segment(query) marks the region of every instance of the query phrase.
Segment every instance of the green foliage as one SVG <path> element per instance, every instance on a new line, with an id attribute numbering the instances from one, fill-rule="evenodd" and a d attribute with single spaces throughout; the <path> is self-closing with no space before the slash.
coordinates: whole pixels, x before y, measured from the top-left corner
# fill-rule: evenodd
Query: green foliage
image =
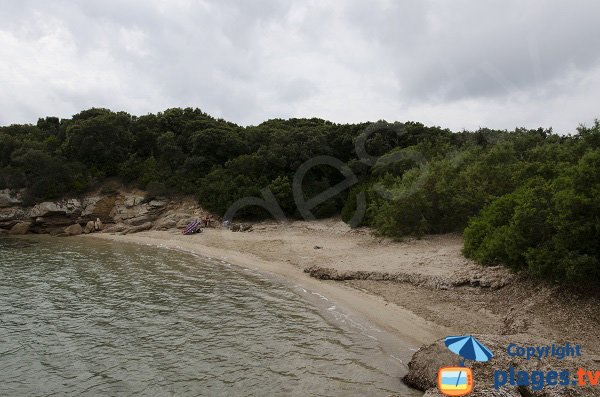
<path id="1" fill-rule="evenodd" d="M 585 152 L 576 164 L 564 169 L 559 177 L 551 180 L 532 179 L 512 193 L 499 198 L 483 210 L 480 215 L 472 219 L 465 231 L 465 241 L 464 254 L 484 264 L 504 264 L 517 269 L 525 269 L 540 276 L 567 283 L 600 284 L 600 250 L 598 242 L 600 238 L 600 149 Z"/>
<path id="2" fill-rule="evenodd" d="M 73 121 L 66 129 L 66 138 L 62 146 L 65 156 L 95 168 L 106 176 L 117 175 L 120 163 L 127 159 L 130 152 L 133 139 L 130 129 L 131 116 L 123 112 L 117 113 L 96 109 L 91 109 L 89 114 L 74 116 Z"/>
<path id="3" fill-rule="evenodd" d="M 147 184 L 145 189 L 146 191 L 145 201 L 150 201 L 150 200 L 168 195 L 168 190 L 165 184 L 161 182 L 156 181 L 152 181 Z"/>
<path id="4" fill-rule="evenodd" d="M 46 198 L 54 198 L 59 197 L 69 192 L 79 192 L 83 191 L 89 182 L 89 178 L 83 166 L 75 162 L 68 162 L 64 159 L 52 156 L 42 151 L 35 149 L 21 149 L 14 152 L 12 157 L 11 162 L 21 173 L 23 186 L 16 186 L 9 181 L 6 185 L 13 185 L 12 187 L 27 187 L 27 192 L 26 197 L 28 201 L 34 201 Z M 14 181 L 15 176 L 14 173 L 7 176 Z M 5 171 L 14 172 L 15 170 L 11 168 L 5 168 Z"/>
<path id="5" fill-rule="evenodd" d="M 278 176 L 273 180 L 272 180 L 268 187 L 271 192 L 277 201 L 279 205 L 284 212 L 288 214 L 293 214 L 296 209 L 292 188 L 292 184 L 289 177 L 285 176 Z"/>
<path id="6" fill-rule="evenodd" d="M 25 188 L 25 198 L 29 203 L 85 191 L 110 176 L 116 182 L 147 189 L 149 198 L 175 194 L 194 194 L 204 208 L 222 216 L 238 200 L 250 197 L 263 198 L 264 188 L 271 192 L 287 217 L 300 217 L 292 189 L 299 167 L 318 156 L 339 161 L 352 171 L 352 184 L 310 210 L 315 217 L 339 215 L 349 223 L 356 213 L 359 195 L 366 198 L 366 215 L 355 224 L 373 227 L 379 234 L 397 238 L 409 235 L 420 236 L 429 233 L 465 232 L 465 254 L 484 264 L 502 264 L 555 280 L 598 282 L 600 278 L 599 250 L 600 232 L 600 121 L 589 127 L 580 126 L 574 136 L 560 136 L 544 129 L 504 131 L 484 129 L 454 133 L 448 130 L 415 122 L 399 123 L 379 122 L 341 125 L 318 119 L 272 119 L 256 126 L 242 127 L 210 116 L 198 109 L 176 108 L 138 117 L 93 107 L 64 120 L 53 117 L 40 118 L 35 125 L 15 125 L 0 127 L 0 188 Z M 306 172 L 301 182 L 302 193 L 306 202 L 349 178 L 341 170 L 326 164 L 317 164 Z M 246 206 L 236 214 L 240 217 L 264 218 L 271 215 L 259 206 Z"/>
<path id="7" fill-rule="evenodd" d="M 358 205 L 360 195 L 364 195 L 365 200 L 369 194 L 372 194 L 365 185 L 358 185 L 351 189 L 348 194 L 343 206 L 341 210 L 341 217 L 344 222 L 350 224 L 351 221 L 355 216 L 359 210 Z M 372 221 L 367 213 L 358 219 L 357 218 L 357 223 L 350 225 L 354 227 L 359 227 L 368 224 Z"/>

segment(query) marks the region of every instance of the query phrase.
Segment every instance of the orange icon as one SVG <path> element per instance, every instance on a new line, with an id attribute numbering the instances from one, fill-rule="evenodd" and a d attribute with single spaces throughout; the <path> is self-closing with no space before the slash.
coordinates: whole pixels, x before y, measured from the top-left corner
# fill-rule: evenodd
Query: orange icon
<path id="1" fill-rule="evenodd" d="M 473 388 L 473 380 L 472 371 L 470 368 L 462 367 L 443 367 L 439 369 L 438 376 L 438 388 L 442 394 L 449 396 L 463 396 L 472 392 Z"/>

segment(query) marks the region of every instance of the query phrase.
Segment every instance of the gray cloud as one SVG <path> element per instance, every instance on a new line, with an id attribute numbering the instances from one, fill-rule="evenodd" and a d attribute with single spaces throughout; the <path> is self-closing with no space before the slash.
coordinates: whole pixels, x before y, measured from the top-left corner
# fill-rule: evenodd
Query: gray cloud
<path id="1" fill-rule="evenodd" d="M 0 18 L 0 124 L 35 122 L 38 117 L 49 115 L 67 117 L 87 107 L 100 106 L 142 114 L 176 106 L 192 106 L 241 124 L 255 124 L 272 117 L 320 117 L 343 123 L 370 120 L 415 120 L 459 129 L 553 126 L 560 132 L 572 132 L 579 122 L 590 123 L 599 113 L 594 104 L 600 102 L 600 27 L 595 20 L 600 13 L 600 3 L 585 0 L 572 4 L 556 1 L 410 1 L 377 0 L 369 1 L 294 1 L 108 0 L 100 2 L 59 0 L 54 2 L 5 0 Z"/>

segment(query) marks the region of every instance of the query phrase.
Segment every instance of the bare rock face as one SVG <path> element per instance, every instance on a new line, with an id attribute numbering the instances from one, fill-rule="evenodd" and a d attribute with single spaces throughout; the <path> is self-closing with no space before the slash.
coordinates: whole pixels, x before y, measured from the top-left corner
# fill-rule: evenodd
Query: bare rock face
<path id="1" fill-rule="evenodd" d="M 156 218 L 156 216 L 148 214 L 144 214 L 146 215 L 142 215 L 132 218 L 131 218 L 125 221 L 128 224 L 132 226 L 138 226 L 149 222 L 153 222 Z"/>
<path id="2" fill-rule="evenodd" d="M 119 224 L 112 225 L 105 228 L 103 230 L 104 233 L 119 233 L 124 231 L 129 228 L 128 226 L 123 223 L 117 223 Z"/>
<path id="3" fill-rule="evenodd" d="M 141 225 L 133 226 L 127 228 L 120 233 L 121 234 L 123 235 L 128 234 L 135 233 L 151 229 L 153 225 L 152 222 L 148 222 Z"/>
<path id="4" fill-rule="evenodd" d="M 77 224 L 74 224 L 65 228 L 64 231 L 68 236 L 73 236 L 82 234 L 83 230 L 83 229 L 80 224 L 76 223 Z"/>
<path id="5" fill-rule="evenodd" d="M 192 219 L 197 218 L 192 211 L 173 211 L 163 216 L 154 222 L 154 230 L 167 230 L 173 228 L 182 228 L 186 226 Z"/>
<path id="6" fill-rule="evenodd" d="M 4 228 L 9 229 L 20 221 L 26 219 L 26 212 L 24 209 L 17 207 L 12 207 L 8 208 L 0 208 L 0 227 Z"/>
<path id="7" fill-rule="evenodd" d="M 94 230 L 95 232 L 95 222 L 93 221 L 88 221 L 86 225 L 83 229 L 83 233 L 88 234 L 93 232 Z"/>
<path id="8" fill-rule="evenodd" d="M 167 202 L 162 200 L 153 200 L 148 203 L 151 208 L 161 208 L 167 205 Z"/>
<path id="9" fill-rule="evenodd" d="M 16 224 L 11 228 L 9 233 L 13 235 L 22 235 L 27 234 L 31 225 L 31 222 L 20 222 Z"/>
<path id="10" fill-rule="evenodd" d="M 55 235 L 67 235 L 78 232 L 77 224 L 83 225 L 81 233 L 90 233 L 103 230 L 106 223 L 113 232 L 134 232 L 153 228 L 159 230 L 168 230 L 179 226 L 184 227 L 192 218 L 198 218 L 202 211 L 193 200 L 189 199 L 170 201 L 156 199 L 146 202 L 145 197 L 138 194 L 122 193 L 115 191 L 106 195 L 100 194 L 77 199 L 73 198 L 38 203 L 28 208 L 15 205 L 22 202 L 20 192 L 5 189 L 0 191 L 0 230 L 8 231 L 17 224 L 23 222 L 29 222 L 28 232 L 37 233 L 49 233 Z M 64 232 L 64 227 L 71 227 L 71 233 Z M 17 230 L 23 230 L 24 226 L 19 226 Z"/>
<path id="11" fill-rule="evenodd" d="M 78 199 L 66 199 L 57 201 L 39 203 L 33 206 L 27 213 L 27 217 L 35 219 L 40 218 L 41 222 L 36 222 L 36 232 L 46 232 L 59 229 L 72 224 L 77 221 L 82 210 L 81 203 Z"/>
<path id="12" fill-rule="evenodd" d="M 81 212 L 81 202 L 77 199 L 64 199 L 62 200 L 44 202 L 36 204 L 27 211 L 26 217 L 30 219 L 35 219 L 36 221 L 31 230 L 38 233 L 49 233 L 54 234 L 60 232 L 63 228 L 72 224 L 78 222 L 79 216 Z"/>
<path id="13" fill-rule="evenodd" d="M 99 219 L 106 223 L 112 221 L 111 214 L 117 200 L 117 195 L 111 195 L 109 196 L 94 196 L 85 198 L 82 202 L 82 208 L 81 217 L 85 220 L 90 220 Z"/>
<path id="14" fill-rule="evenodd" d="M 135 206 L 140 205 L 143 203 L 144 197 L 142 196 L 127 196 L 123 201 L 123 205 L 127 208 L 131 208 Z"/>
<path id="15" fill-rule="evenodd" d="M 177 227 L 178 223 L 173 217 L 165 217 L 157 220 L 154 224 L 154 229 L 157 230 L 166 230 L 171 229 Z"/>
<path id="16" fill-rule="evenodd" d="M 79 216 L 82 209 L 80 200 L 74 199 L 69 199 L 67 200 L 62 200 L 54 202 L 42 202 L 32 207 L 28 214 L 30 218 L 42 217 L 46 218 L 52 215 L 73 216 Z"/>
<path id="17" fill-rule="evenodd" d="M 182 228 L 186 227 L 189 223 L 190 222 L 190 218 L 186 218 L 178 221 L 176 225 L 177 228 Z"/>
<path id="18" fill-rule="evenodd" d="M 110 214 L 115 223 L 124 223 L 135 226 L 139 226 L 157 220 L 164 211 L 166 210 L 167 202 L 159 200 L 153 200 L 147 203 L 143 203 L 143 197 L 139 196 L 126 196 L 115 201 L 114 207 Z"/>
<path id="19" fill-rule="evenodd" d="M 23 204 L 21 192 L 16 190 L 8 189 L 2 189 L 0 192 L 0 208 L 4 208 L 8 207 L 19 206 Z"/>

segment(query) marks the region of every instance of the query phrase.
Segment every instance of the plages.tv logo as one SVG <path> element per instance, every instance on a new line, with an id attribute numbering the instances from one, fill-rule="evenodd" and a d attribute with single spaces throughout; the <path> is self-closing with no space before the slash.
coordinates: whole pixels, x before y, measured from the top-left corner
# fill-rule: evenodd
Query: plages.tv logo
<path id="1" fill-rule="evenodd" d="M 438 388 L 441 393 L 448 396 L 462 396 L 470 394 L 473 389 L 474 383 L 472 369 L 465 366 L 465 360 L 480 361 L 488 361 L 494 356 L 490 350 L 471 335 L 466 336 L 449 336 L 445 338 L 445 344 L 450 351 L 459 355 L 462 359 L 458 366 L 448 366 L 440 368 L 438 372 Z"/>

